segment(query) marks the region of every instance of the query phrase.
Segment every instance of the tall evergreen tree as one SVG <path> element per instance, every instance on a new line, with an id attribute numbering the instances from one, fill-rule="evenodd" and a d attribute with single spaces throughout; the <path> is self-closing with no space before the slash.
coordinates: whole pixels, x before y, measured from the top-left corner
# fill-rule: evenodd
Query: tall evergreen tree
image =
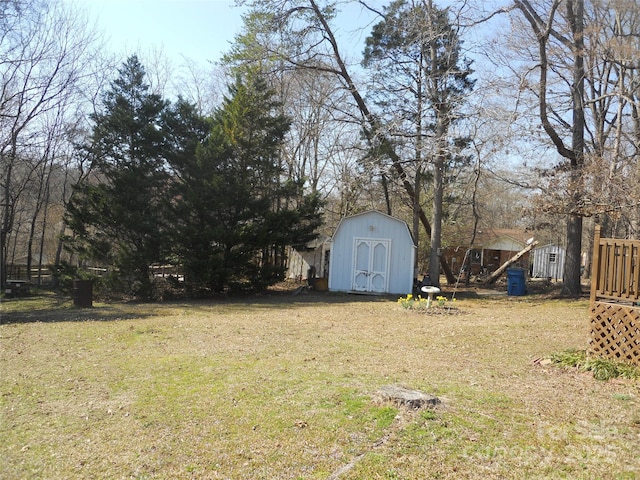
<path id="1" fill-rule="evenodd" d="M 86 256 L 115 267 L 125 290 L 142 297 L 149 297 L 152 292 L 152 280 L 149 267 L 153 264 L 162 261 L 165 253 L 167 225 L 165 215 L 167 172 L 164 155 L 166 151 L 163 115 L 169 105 L 162 98 L 149 92 L 149 87 L 145 80 L 145 71 L 136 56 L 128 58 L 119 70 L 119 74 L 103 97 L 103 111 L 92 115 L 95 124 L 89 144 L 85 147 L 92 161 L 92 176 L 78 186 L 68 207 L 67 220 L 75 235 L 74 246 Z"/>
<path id="2" fill-rule="evenodd" d="M 239 79 L 230 87 L 229 94 L 214 116 L 208 140 L 191 159 L 184 157 L 185 162 L 174 166 L 180 180 L 175 208 L 181 239 L 176 241 L 179 256 L 184 266 L 187 284 L 194 293 L 206 294 L 241 285 L 255 287 L 264 286 L 281 277 L 285 265 L 284 248 L 288 245 L 302 244 L 313 238 L 315 228 L 319 225 L 317 197 L 311 197 L 297 203 L 302 186 L 283 181 L 280 151 L 284 137 L 289 127 L 289 120 L 280 113 L 280 105 L 273 93 L 259 76 L 251 76 L 245 82 Z"/>

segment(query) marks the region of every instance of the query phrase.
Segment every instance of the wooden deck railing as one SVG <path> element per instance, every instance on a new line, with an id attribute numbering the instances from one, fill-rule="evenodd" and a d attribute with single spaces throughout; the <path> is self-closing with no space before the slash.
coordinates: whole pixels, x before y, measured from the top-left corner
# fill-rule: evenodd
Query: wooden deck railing
<path id="1" fill-rule="evenodd" d="M 640 241 L 605 238 L 600 237 L 600 227 L 596 227 L 594 245 L 590 299 L 590 309 L 591 331 L 590 348 L 591 352 L 613 360 L 630 362 L 640 366 L 640 309 L 638 308 L 640 295 L 638 286 L 640 282 Z"/>
<path id="2" fill-rule="evenodd" d="M 600 227 L 596 227 L 594 243 L 593 272 L 591 291 L 591 300 L 599 299 L 610 299 L 616 301 L 637 301 L 640 297 L 640 292 L 638 286 L 640 282 L 640 265 L 639 260 L 640 240 L 625 240 L 600 237 Z"/>

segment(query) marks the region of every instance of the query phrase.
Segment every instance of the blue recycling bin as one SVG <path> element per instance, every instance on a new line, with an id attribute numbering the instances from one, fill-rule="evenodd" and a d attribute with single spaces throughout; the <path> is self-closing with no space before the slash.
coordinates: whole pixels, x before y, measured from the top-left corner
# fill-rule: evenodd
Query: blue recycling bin
<path id="1" fill-rule="evenodd" d="M 522 296 L 526 294 L 525 270 L 521 268 L 511 268 L 507 270 L 507 291 L 508 295 L 513 296 Z"/>

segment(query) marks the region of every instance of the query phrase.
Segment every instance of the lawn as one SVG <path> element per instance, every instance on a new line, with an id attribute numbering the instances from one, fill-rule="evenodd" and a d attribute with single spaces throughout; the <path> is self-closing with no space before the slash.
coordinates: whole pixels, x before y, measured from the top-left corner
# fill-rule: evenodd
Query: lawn
<path id="1" fill-rule="evenodd" d="M 88 309 L 75 309 L 69 300 L 50 297 L 4 301 L 0 306 L 0 479 L 180 479 L 185 478 L 224 479 L 607 478 L 640 478 L 640 384 L 633 380 L 598 381 L 592 374 L 537 361 L 558 352 L 588 347 L 588 303 L 531 296 L 520 297 L 467 295 L 457 300 L 453 310 L 433 308 L 426 313 L 405 310 L 392 298 L 316 293 L 294 295 L 283 293 L 207 302 L 148 304 L 100 304 Z M 442 403 L 434 409 L 412 411 L 376 400 L 377 389 L 392 383 L 439 396 Z"/>

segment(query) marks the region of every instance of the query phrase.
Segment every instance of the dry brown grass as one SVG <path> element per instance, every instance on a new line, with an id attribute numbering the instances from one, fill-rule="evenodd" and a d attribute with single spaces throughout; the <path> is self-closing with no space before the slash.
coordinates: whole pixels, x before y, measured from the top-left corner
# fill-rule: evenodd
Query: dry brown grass
<path id="1" fill-rule="evenodd" d="M 546 299 L 538 296 L 461 298 L 457 301 L 458 315 L 433 315 L 402 310 L 394 299 L 327 294 L 281 294 L 237 300 L 160 304 L 97 304 L 94 309 L 76 310 L 65 301 L 35 300 L 1 304 L 0 347 L 0 446 L 0 478 L 168 478 L 290 479 L 303 478 L 379 479 L 452 478 L 635 478 L 640 475 L 640 419 L 637 382 L 626 380 L 600 382 L 587 373 L 536 364 L 534 360 L 566 349 L 585 348 L 588 337 L 587 302 Z M 385 384 L 398 384 L 438 395 L 445 403 L 432 412 L 407 412 L 371 401 L 377 389 Z"/>

